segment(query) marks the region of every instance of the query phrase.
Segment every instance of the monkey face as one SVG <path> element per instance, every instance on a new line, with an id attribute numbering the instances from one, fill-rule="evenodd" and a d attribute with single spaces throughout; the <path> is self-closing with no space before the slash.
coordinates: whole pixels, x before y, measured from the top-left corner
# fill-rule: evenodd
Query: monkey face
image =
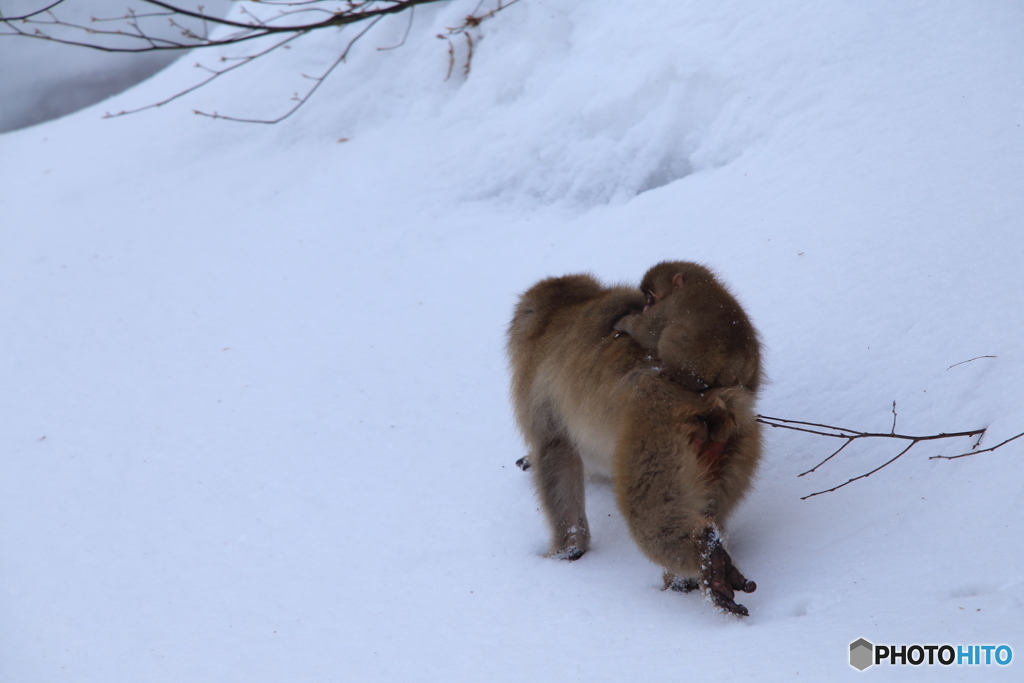
<path id="1" fill-rule="evenodd" d="M 666 287 L 651 286 L 650 288 L 643 288 L 642 290 L 645 296 L 645 304 L 644 311 L 654 305 L 667 296 L 672 292 L 672 286 Z"/>

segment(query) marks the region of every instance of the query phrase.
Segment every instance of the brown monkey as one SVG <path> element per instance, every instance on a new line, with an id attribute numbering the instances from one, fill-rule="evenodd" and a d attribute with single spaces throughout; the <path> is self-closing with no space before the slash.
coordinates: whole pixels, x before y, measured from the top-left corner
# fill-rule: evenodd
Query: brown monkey
<path id="1" fill-rule="evenodd" d="M 760 345 L 756 331 L 738 302 L 709 269 L 694 263 L 665 261 L 651 268 L 641 281 L 641 289 L 647 297 L 643 313 L 625 316 L 614 329 L 626 332 L 647 350 L 655 352 L 672 378 L 693 391 L 703 391 L 709 388 L 739 385 L 756 392 L 761 381 Z"/>
<path id="2" fill-rule="evenodd" d="M 722 543 L 719 528 L 749 487 L 761 453 L 760 425 L 754 421 L 752 390 L 741 386 L 718 388 L 699 394 L 662 375 L 647 353 L 625 335 L 616 334 L 613 328 L 623 316 L 643 310 L 644 296 L 635 288 L 603 286 L 587 274 L 542 280 L 521 296 L 508 331 L 508 350 L 512 373 L 512 395 L 517 420 L 529 448 L 528 463 L 553 535 L 549 556 L 571 560 L 581 557 L 589 548 L 590 536 L 584 501 L 584 474 L 612 477 L 620 508 L 641 551 L 665 569 L 666 587 L 686 588 L 695 579 L 716 607 L 742 616 L 748 611 L 734 600 L 736 590 L 751 592 L 756 587 L 735 568 Z"/>

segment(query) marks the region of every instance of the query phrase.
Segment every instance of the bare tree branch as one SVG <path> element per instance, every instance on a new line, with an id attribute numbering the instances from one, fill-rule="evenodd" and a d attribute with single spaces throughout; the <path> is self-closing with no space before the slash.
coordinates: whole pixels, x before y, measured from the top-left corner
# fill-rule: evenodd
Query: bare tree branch
<path id="1" fill-rule="evenodd" d="M 193 18 L 206 23 L 238 29 L 222 38 L 214 39 L 185 30 L 186 41 L 158 39 L 159 44 L 154 46 L 147 43 L 155 39 L 144 33 L 130 33 L 99 30 L 78 24 L 62 21 L 51 12 L 66 0 L 59 0 L 43 9 L 18 17 L 0 17 L 0 24 L 5 25 L 16 35 L 111 52 L 140 52 L 204 48 L 236 44 L 275 34 L 288 33 L 304 34 L 325 28 L 340 27 L 403 12 L 419 5 L 436 3 L 444 0 L 367 0 L 363 2 L 348 2 L 345 10 L 329 10 L 322 7 L 302 7 L 281 12 L 271 19 L 259 19 L 243 5 L 242 10 L 253 19 L 248 22 L 216 17 L 159 0 L 139 0 L 167 11 L 162 13 L 135 15 L 130 12 L 121 17 L 96 20 L 105 22 L 124 21 L 130 25 L 132 20 L 141 17 L 164 16 Z M 39 29 L 40 26 L 60 26 L 92 35 L 103 35 L 135 39 L 148 44 L 138 47 L 121 47 L 104 45 L 89 41 L 76 41 L 53 36 Z M 279 24 L 275 22 L 297 15 L 314 11 L 329 14 L 328 18 L 319 21 Z M 470 15 L 462 28 L 473 27 L 519 0 L 498 4 L 495 9 L 479 16 Z M 274 3 L 282 6 L 327 4 L 330 0 L 317 0 L 309 3 Z M 26 24 L 33 27 L 32 31 L 21 29 L 15 22 Z M 48 20 L 35 19 L 42 14 L 51 16 Z M 254 4 L 271 4 L 254 0 Z"/>
<path id="2" fill-rule="evenodd" d="M 834 487 L 803 496 L 801 500 L 837 490 L 851 483 L 868 477 L 891 464 L 910 451 L 913 447 L 922 442 L 945 439 L 978 436 L 970 452 L 955 456 L 933 456 L 929 459 L 955 459 L 986 452 L 993 451 L 1018 438 L 1024 437 L 1024 432 L 990 448 L 976 451 L 987 429 L 980 429 L 928 435 L 905 435 L 895 433 L 897 413 L 895 401 L 892 408 L 893 416 L 893 425 L 890 433 L 878 433 L 861 431 L 817 423 L 784 419 L 758 415 L 757 421 L 774 428 L 781 428 L 821 436 L 843 439 L 844 443 L 835 451 L 812 468 L 797 475 L 802 477 L 815 471 L 837 455 L 853 442 L 859 439 L 881 438 L 902 440 L 911 442 L 892 458 L 881 465 Z"/>
<path id="3" fill-rule="evenodd" d="M 319 75 L 304 76 L 315 83 L 305 93 L 293 95 L 295 104 L 282 115 L 272 119 L 243 118 L 199 111 L 195 113 L 212 118 L 243 122 L 272 124 L 285 120 L 306 103 L 330 74 L 346 59 L 354 44 L 384 17 L 410 11 L 409 24 L 398 47 L 404 44 L 412 25 L 412 12 L 416 6 L 435 3 L 443 0 L 347 0 L 341 5 L 331 0 L 251 0 L 245 4 L 240 3 L 242 18 L 222 18 L 206 14 L 201 6 L 193 10 L 165 0 L 137 0 L 154 7 L 154 11 L 138 13 L 130 9 L 120 17 L 92 19 L 89 26 L 63 20 L 54 13 L 66 0 L 57 0 L 36 11 L 13 17 L 0 16 L 0 36 L 17 36 L 114 53 L 139 53 L 187 50 L 230 46 L 275 36 L 283 37 L 272 45 L 237 59 L 236 63 L 224 68 L 206 68 L 210 75 L 195 85 L 153 104 L 108 115 L 114 117 L 163 106 L 314 31 L 363 23 L 363 27 Z M 480 14 L 485 0 L 481 0 L 472 13 L 441 37 L 449 40 L 450 72 L 455 60 L 450 37 L 464 34 L 468 52 L 462 73 L 469 74 L 475 43 L 468 31 L 519 0 L 490 0 L 491 9 Z M 142 20 L 164 19 L 179 33 L 178 37 L 147 29 Z M 250 7 L 281 8 L 272 16 L 261 16 L 265 12 L 253 12 Z M 211 38 L 211 27 L 223 27 L 231 30 Z M 97 28 L 95 24 L 112 24 L 113 28 Z"/>

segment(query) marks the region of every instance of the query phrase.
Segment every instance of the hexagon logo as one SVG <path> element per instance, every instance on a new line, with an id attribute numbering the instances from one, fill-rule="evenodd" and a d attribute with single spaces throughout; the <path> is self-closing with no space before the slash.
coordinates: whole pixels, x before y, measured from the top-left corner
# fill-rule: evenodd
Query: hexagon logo
<path id="1" fill-rule="evenodd" d="M 850 665 L 862 672 L 873 664 L 873 644 L 866 640 L 861 638 L 850 644 L 850 650 L 849 661 Z"/>

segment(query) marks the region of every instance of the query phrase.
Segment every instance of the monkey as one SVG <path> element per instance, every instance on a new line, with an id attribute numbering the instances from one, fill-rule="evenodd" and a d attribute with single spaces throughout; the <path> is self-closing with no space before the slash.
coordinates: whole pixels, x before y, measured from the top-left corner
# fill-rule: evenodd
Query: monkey
<path id="1" fill-rule="evenodd" d="M 696 263 L 664 261 L 649 269 L 641 281 L 641 289 L 647 298 L 642 313 L 629 315 L 620 320 L 614 329 L 628 333 L 644 348 L 657 354 L 669 375 L 688 389 L 700 392 L 709 388 L 741 385 L 756 393 L 762 381 L 760 342 L 756 330 L 735 298 L 710 270 Z"/>
<path id="2" fill-rule="evenodd" d="M 749 611 L 735 601 L 735 591 L 752 592 L 757 586 L 739 572 L 725 548 L 720 528 L 749 488 L 761 455 L 761 432 L 753 411 L 754 391 L 739 385 L 694 392 L 661 373 L 656 362 L 629 336 L 613 329 L 624 316 L 641 312 L 645 297 L 636 287 L 606 287 L 587 273 L 543 279 L 520 296 L 508 329 L 506 346 L 511 370 L 511 395 L 516 420 L 529 450 L 526 460 L 552 535 L 548 557 L 573 561 L 582 557 L 590 547 L 590 530 L 585 511 L 584 480 L 587 475 L 611 478 L 617 502 L 639 550 L 664 569 L 665 587 L 683 590 L 697 584 L 716 608 L 742 617 Z"/>

